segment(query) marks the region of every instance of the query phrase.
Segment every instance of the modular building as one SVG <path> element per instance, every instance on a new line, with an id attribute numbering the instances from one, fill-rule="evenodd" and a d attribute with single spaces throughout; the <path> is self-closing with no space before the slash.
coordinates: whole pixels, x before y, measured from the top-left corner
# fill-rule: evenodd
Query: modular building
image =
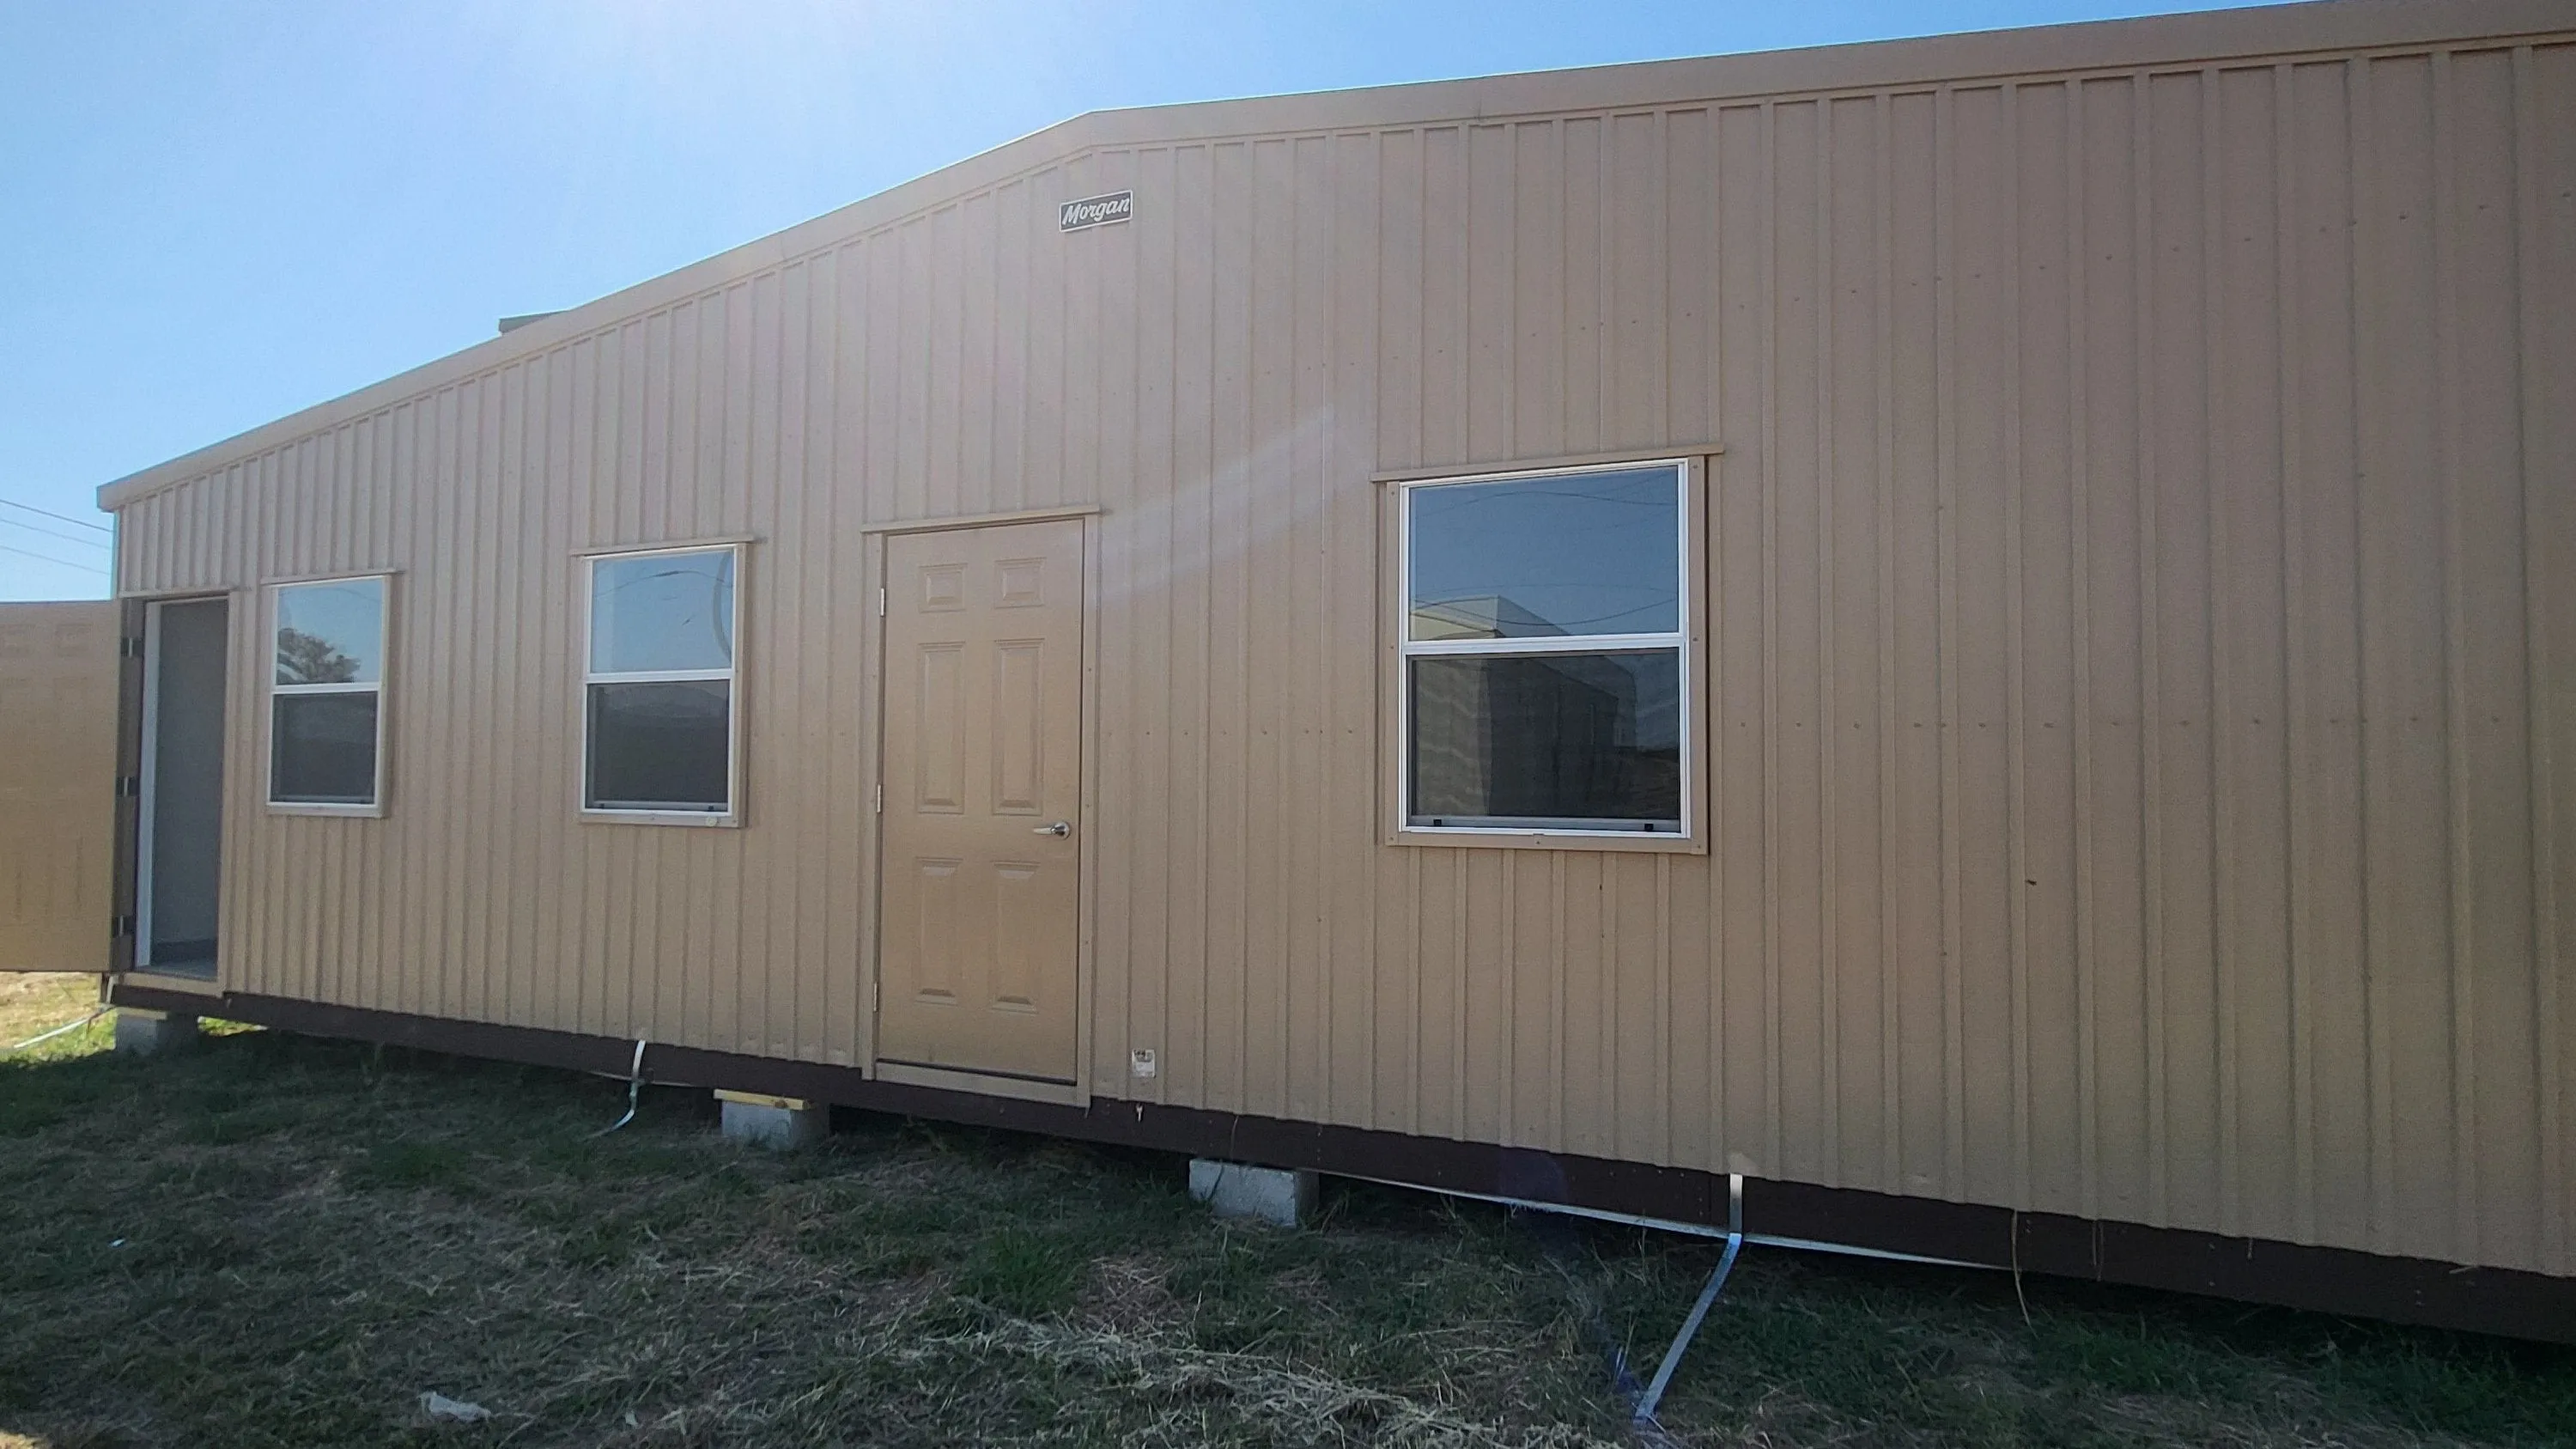
<path id="1" fill-rule="evenodd" d="M 8 963 L 107 969 L 114 1003 L 983 1123 L 1673 1220 L 1743 1223 L 1757 1233 L 2541 1336 L 2576 1337 L 2576 19 L 2563 0 L 2345 2 L 1091 114 L 116 483 L 116 602 L 7 617 L 9 712 L 11 789 L 68 791 L 11 839 Z"/>

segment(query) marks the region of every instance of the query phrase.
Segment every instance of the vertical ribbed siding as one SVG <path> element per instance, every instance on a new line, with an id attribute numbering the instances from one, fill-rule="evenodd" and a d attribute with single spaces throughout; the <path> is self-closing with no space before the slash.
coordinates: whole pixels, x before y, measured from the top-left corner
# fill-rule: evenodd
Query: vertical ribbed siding
<path id="1" fill-rule="evenodd" d="M 264 607 L 239 609 L 225 975 L 232 988 L 847 1063 L 864 1050 L 868 714 L 861 528 L 890 519 L 1100 504 L 1091 1046 L 1094 1092 L 2572 1273 L 2569 1092 L 2576 1019 L 2576 701 L 2576 474 L 2576 46 L 2285 59 L 1105 150 L 1035 171 L 154 494 L 125 509 L 122 588 L 155 593 L 333 570 L 399 569 L 387 690 L 390 810 L 379 822 L 262 814 Z M 1370 472 L 1708 443 L 1708 854 L 1655 856 L 1380 845 L 1382 509 Z M 746 827 L 692 832 L 577 822 L 581 547 L 741 535 Z M 1054 200 L 1132 186 L 1135 222 L 1059 237 Z M 1165 1063 L 1149 1084 L 1122 1067 L 1143 1046 Z"/>

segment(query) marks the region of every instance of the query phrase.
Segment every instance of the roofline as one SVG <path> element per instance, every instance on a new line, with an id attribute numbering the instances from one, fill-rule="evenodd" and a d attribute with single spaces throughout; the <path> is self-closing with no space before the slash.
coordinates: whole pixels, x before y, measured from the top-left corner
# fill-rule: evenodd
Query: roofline
<path id="1" fill-rule="evenodd" d="M 2398 48 L 2469 39 L 2498 42 L 2571 32 L 2567 0 L 2308 0 L 2292 4 L 1655 61 L 1085 113 L 743 245 L 598 298 L 103 485 L 97 503 L 109 512 L 229 464 L 436 389 L 537 355 L 613 324 L 710 291 L 1023 175 L 1103 149 L 1224 140 L 1238 136 L 1466 122 L 1571 111 L 1738 101 L 1766 96 L 1877 90 L 2044 73 L 2118 72 L 2211 64 L 2249 56 Z"/>

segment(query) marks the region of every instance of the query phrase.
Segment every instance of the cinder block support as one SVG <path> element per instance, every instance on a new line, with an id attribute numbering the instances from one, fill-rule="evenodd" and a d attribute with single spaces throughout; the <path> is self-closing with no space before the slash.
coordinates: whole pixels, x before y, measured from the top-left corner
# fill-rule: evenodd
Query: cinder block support
<path id="1" fill-rule="evenodd" d="M 828 1108 L 799 1099 L 721 1090 L 715 1093 L 720 1103 L 722 1137 L 728 1140 L 780 1150 L 807 1147 L 822 1140 L 828 1129 Z"/>
<path id="2" fill-rule="evenodd" d="M 194 1041 L 198 1033 L 198 1018 L 189 1015 L 121 1006 L 116 1013 L 114 1025 L 114 1049 L 120 1054 L 147 1057 L 184 1046 Z"/>
<path id="3" fill-rule="evenodd" d="M 1312 1213 L 1317 1189 L 1317 1174 L 1310 1170 L 1288 1170 L 1193 1158 L 1189 1168 L 1189 1190 L 1193 1200 L 1208 1203 L 1219 1216 L 1250 1219 L 1290 1228 L 1298 1227 Z"/>

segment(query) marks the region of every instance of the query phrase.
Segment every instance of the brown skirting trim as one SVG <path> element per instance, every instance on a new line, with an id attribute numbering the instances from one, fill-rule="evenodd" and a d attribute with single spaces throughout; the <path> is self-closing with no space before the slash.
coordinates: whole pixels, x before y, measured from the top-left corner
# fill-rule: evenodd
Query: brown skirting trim
<path id="1" fill-rule="evenodd" d="M 2116 1284 L 2199 1293 L 2235 1300 L 2576 1344 L 2576 1279 L 2331 1248 L 1764 1179 L 1746 1179 L 1745 1230 Z M 909 1116 L 1707 1224 L 1726 1221 L 1727 1180 L 1723 1175 L 1590 1157 L 1097 1097 L 1087 1108 L 876 1081 L 854 1068 L 655 1044 L 645 1059 L 647 1080 L 789 1096 Z M 114 1004 L 218 1017 L 308 1034 L 379 1042 L 467 1056 L 626 1075 L 634 1044 L 612 1038 L 344 1007 L 278 997 L 231 994 L 216 998 L 131 985 L 119 977 L 110 988 Z"/>

